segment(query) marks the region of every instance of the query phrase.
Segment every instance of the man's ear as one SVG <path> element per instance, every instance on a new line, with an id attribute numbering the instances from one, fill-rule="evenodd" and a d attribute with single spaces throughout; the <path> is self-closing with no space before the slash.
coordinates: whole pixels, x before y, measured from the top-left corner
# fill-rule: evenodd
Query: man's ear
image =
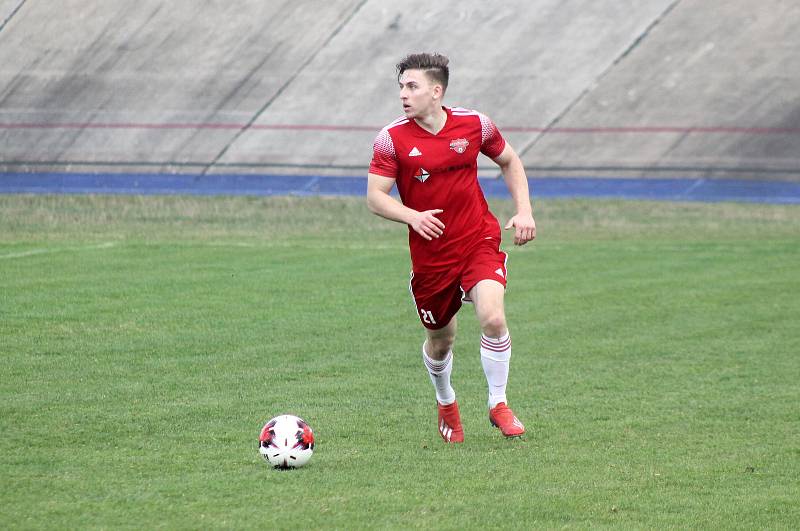
<path id="1" fill-rule="evenodd" d="M 437 84 L 436 83 L 433 87 L 433 98 L 436 99 L 441 99 L 443 95 L 443 89 L 441 85 Z"/>

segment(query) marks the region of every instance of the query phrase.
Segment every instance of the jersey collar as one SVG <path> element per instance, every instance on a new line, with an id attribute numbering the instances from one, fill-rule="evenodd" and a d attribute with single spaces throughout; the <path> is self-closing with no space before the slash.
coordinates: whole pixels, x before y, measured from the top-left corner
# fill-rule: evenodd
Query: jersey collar
<path id="1" fill-rule="evenodd" d="M 439 132 L 435 134 L 423 128 L 413 119 L 410 120 L 414 127 L 424 134 L 430 136 L 436 137 L 441 135 L 448 127 L 450 125 L 452 116 L 451 109 L 443 105 L 442 108 L 446 113 L 446 117 L 445 122 L 442 128 Z"/>

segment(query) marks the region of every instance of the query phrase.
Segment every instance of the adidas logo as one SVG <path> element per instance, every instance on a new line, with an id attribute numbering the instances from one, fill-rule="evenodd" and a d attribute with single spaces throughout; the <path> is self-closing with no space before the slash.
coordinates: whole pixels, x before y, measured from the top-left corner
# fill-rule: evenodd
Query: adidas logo
<path id="1" fill-rule="evenodd" d="M 502 278 L 505 278 L 504 274 L 501 268 L 499 268 L 494 272 L 497 274 Z"/>
<path id="2" fill-rule="evenodd" d="M 408 155 L 410 157 L 414 157 L 421 156 L 422 154 L 416 146 L 412 148 Z"/>
<path id="3" fill-rule="evenodd" d="M 453 429 L 447 425 L 443 419 L 442 419 L 439 426 L 439 430 L 443 437 L 449 443 L 451 440 Z"/>

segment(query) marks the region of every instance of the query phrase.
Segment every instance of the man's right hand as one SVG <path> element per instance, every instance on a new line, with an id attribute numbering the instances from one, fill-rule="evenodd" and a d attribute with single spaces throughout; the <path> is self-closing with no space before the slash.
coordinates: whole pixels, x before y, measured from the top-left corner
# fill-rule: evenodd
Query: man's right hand
<path id="1" fill-rule="evenodd" d="M 434 209 L 414 213 L 412 219 L 409 224 L 412 229 L 425 239 L 429 241 L 442 235 L 445 227 L 444 223 L 435 216 L 444 212 L 440 209 Z"/>

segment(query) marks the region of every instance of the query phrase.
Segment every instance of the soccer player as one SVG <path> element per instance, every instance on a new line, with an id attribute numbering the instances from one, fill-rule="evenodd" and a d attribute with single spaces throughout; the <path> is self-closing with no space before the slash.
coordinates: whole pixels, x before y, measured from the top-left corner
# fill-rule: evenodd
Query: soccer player
<path id="1" fill-rule="evenodd" d="M 481 329 L 480 354 L 489 389 L 489 420 L 507 437 L 518 437 L 526 431 L 507 404 L 506 391 L 511 353 L 511 342 L 504 310 L 507 254 L 499 250 L 501 233 L 498 221 L 490 212 L 477 178 L 477 157 L 483 152 L 500 167 L 516 209 L 504 228 L 514 230 L 514 244 L 522 245 L 535 238 L 536 230 L 525 172 L 520 159 L 489 118 L 476 111 L 442 105 L 449 78 L 448 58 L 439 54 L 409 54 L 397 66 L 399 88 L 404 114 L 381 130 L 376 139 L 368 176 L 367 204 L 373 214 L 408 225 L 412 270 L 410 288 L 426 337 L 422 347 L 422 356 L 434 387 L 438 406 L 438 428 L 443 439 L 450 443 L 464 442 L 464 434 L 451 377 L 457 323 L 456 315 L 463 301 L 473 303 Z M 401 202 L 390 195 L 393 186 L 397 187 Z"/>

